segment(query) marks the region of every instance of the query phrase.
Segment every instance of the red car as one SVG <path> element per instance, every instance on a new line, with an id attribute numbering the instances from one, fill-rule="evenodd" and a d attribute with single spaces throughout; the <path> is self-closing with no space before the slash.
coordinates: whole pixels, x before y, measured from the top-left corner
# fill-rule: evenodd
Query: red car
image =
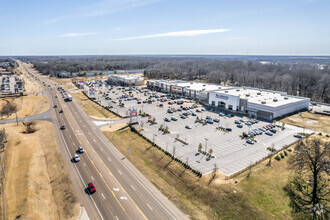
<path id="1" fill-rule="evenodd" d="M 63 110 L 60 110 L 59 113 L 63 113 Z"/>
<path id="2" fill-rule="evenodd" d="M 150 114 L 146 114 L 146 116 L 150 117 L 151 115 Z"/>
<path id="3" fill-rule="evenodd" d="M 168 104 L 172 104 L 172 102 L 168 102 Z"/>
<path id="4" fill-rule="evenodd" d="M 96 192 L 96 189 L 92 182 L 90 182 L 89 184 L 88 182 L 88 187 L 87 188 L 90 194 L 94 194 L 92 193 Z"/>

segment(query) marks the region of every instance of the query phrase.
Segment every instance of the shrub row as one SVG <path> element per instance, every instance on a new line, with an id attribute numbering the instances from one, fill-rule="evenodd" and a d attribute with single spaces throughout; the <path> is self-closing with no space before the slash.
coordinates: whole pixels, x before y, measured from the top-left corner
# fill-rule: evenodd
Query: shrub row
<path id="1" fill-rule="evenodd" d="M 179 159 L 175 157 L 169 152 L 165 150 L 156 144 L 151 141 L 151 140 L 146 137 L 141 133 L 138 131 L 137 130 L 134 126 L 130 125 L 129 126 L 131 130 L 131 131 L 137 134 L 152 145 L 153 146 L 164 153 L 165 155 L 169 157 L 173 160 L 177 162 L 181 165 L 186 169 L 189 170 L 198 177 L 200 178 L 202 177 L 202 173 L 201 172 L 197 170 L 192 168 L 190 165 Z"/>

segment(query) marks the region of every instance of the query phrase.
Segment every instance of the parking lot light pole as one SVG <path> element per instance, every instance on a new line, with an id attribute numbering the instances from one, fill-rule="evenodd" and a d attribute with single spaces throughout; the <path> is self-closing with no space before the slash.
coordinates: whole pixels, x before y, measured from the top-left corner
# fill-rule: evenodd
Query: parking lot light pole
<path id="1" fill-rule="evenodd" d="M 154 139 L 156 138 L 154 137 L 158 135 L 154 134 L 153 135 L 153 144 L 155 144 L 155 140 Z"/>
<path id="2" fill-rule="evenodd" d="M 206 143 L 205 148 L 205 153 L 207 150 L 207 144 L 208 138 L 205 138 Z"/>

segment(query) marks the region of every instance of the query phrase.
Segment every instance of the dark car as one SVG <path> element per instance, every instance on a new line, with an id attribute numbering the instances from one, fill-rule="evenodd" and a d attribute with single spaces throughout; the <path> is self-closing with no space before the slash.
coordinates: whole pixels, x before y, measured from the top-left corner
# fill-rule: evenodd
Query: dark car
<path id="1" fill-rule="evenodd" d="M 244 126 L 241 124 L 237 124 L 238 129 L 239 128 L 242 128 Z"/>
<path id="2" fill-rule="evenodd" d="M 65 128 L 65 125 L 64 125 L 59 128 L 62 130 L 66 129 Z"/>
<path id="3" fill-rule="evenodd" d="M 90 194 L 92 194 L 96 192 L 96 189 L 92 182 L 90 182 L 89 184 L 88 182 L 88 187 L 87 188 Z"/>
<path id="4" fill-rule="evenodd" d="M 63 113 L 63 110 L 60 110 L 59 113 Z"/>

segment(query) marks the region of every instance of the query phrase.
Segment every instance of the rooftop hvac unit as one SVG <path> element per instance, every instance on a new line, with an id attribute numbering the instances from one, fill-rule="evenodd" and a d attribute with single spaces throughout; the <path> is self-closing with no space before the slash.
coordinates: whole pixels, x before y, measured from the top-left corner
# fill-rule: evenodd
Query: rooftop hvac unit
<path id="1" fill-rule="evenodd" d="M 258 92 L 257 95 L 261 95 L 261 92 Z"/>
<path id="2" fill-rule="evenodd" d="M 225 93 L 228 93 L 228 91 L 225 91 Z"/>
<path id="3" fill-rule="evenodd" d="M 273 99 L 274 102 L 277 102 L 279 100 L 277 99 Z"/>
<path id="4" fill-rule="evenodd" d="M 262 101 L 261 104 L 266 104 L 266 101 Z"/>
<path id="5" fill-rule="evenodd" d="M 222 87 L 218 87 L 218 89 L 222 89 Z"/>
<path id="6" fill-rule="evenodd" d="M 203 86 L 206 86 L 204 83 Z"/>
<path id="7" fill-rule="evenodd" d="M 236 91 L 240 91 L 240 89 L 236 89 Z"/>
<path id="8" fill-rule="evenodd" d="M 251 95 L 249 94 L 245 94 L 246 97 L 249 97 Z"/>
<path id="9" fill-rule="evenodd" d="M 288 97 L 284 97 L 285 101 L 286 100 L 290 99 Z"/>

